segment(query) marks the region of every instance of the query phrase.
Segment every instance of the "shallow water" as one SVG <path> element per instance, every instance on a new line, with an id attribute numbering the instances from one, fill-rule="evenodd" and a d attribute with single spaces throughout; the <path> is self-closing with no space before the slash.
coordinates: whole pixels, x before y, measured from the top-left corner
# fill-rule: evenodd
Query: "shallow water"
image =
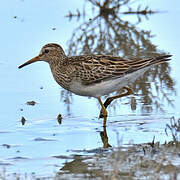
<path id="1" fill-rule="evenodd" d="M 131 86 L 135 90 L 135 95 L 114 102 L 108 109 L 109 115 L 106 130 L 102 126 L 102 119 L 98 119 L 100 108 L 96 99 L 77 96 L 67 92 L 57 85 L 53 79 L 49 68 L 46 63 L 35 63 L 20 70 L 16 67 L 38 54 L 42 45 L 51 42 L 56 42 L 61 44 L 67 53 L 71 54 L 92 53 L 103 53 L 121 55 L 128 57 L 140 52 L 131 46 L 120 51 L 121 44 L 115 45 L 120 40 L 113 38 L 111 43 L 103 48 L 96 48 L 97 42 L 89 49 L 84 47 L 84 40 L 79 42 L 76 38 L 81 35 L 82 31 L 78 27 L 81 25 L 87 27 L 87 33 L 90 27 L 96 27 L 101 20 L 106 25 L 106 19 L 97 20 L 93 20 L 89 26 L 85 26 L 85 22 L 94 17 L 91 13 L 91 5 L 88 3 L 85 4 L 88 10 L 85 19 L 81 18 L 78 22 L 75 17 L 70 21 L 65 16 L 70 11 L 75 12 L 76 8 L 83 7 L 83 1 L 77 1 L 65 2 L 56 1 L 43 3 L 35 1 L 21 1 L 17 0 L 12 2 L 8 1 L 4 1 L 1 5 L 0 17 L 2 28 L 0 29 L 1 33 L 0 80 L 1 84 L 0 91 L 1 106 L 0 111 L 0 166 L 5 168 L 8 173 L 30 173 L 34 172 L 38 175 L 52 175 L 62 168 L 65 162 L 73 159 L 74 155 L 89 155 L 88 151 L 92 151 L 92 154 L 99 152 L 104 145 L 101 138 L 100 133 L 106 131 L 108 138 L 108 143 L 113 147 L 117 147 L 120 139 L 121 145 L 146 143 L 152 141 L 153 137 L 161 143 L 172 140 L 172 136 L 167 136 L 165 132 L 166 124 L 170 122 L 171 117 L 179 118 L 180 97 L 178 96 L 180 87 L 178 79 L 180 75 L 179 69 L 180 65 L 179 60 L 179 29 L 180 25 L 178 20 L 180 13 L 178 7 L 180 2 L 176 1 L 163 3 L 154 1 L 148 2 L 147 0 L 147 5 L 152 9 L 166 12 L 148 15 L 149 21 L 143 16 L 141 16 L 142 20 L 137 26 L 137 32 L 144 30 L 150 30 L 155 37 L 151 38 L 146 37 L 151 43 L 146 42 L 144 45 L 147 49 L 142 49 L 142 58 L 148 54 L 158 54 L 159 50 L 173 55 L 172 60 L 167 64 L 153 68 L 144 75 Z M 131 32 L 131 25 L 137 21 L 137 15 L 122 15 L 123 22 L 126 20 L 130 21 L 129 28 Z M 60 114 L 62 115 L 62 122 L 60 125 L 56 117 Z M 38 102 L 33 106 L 25 104 L 29 101 L 33 101 Z M 21 120 L 23 116 L 26 120 L 23 126 Z M 75 30 L 77 37 L 72 38 L 72 34 Z M 112 22 L 113 27 L 117 26 Z M 157 49 L 152 46 L 156 45 Z M 97 35 L 93 33 L 89 35 Z"/>

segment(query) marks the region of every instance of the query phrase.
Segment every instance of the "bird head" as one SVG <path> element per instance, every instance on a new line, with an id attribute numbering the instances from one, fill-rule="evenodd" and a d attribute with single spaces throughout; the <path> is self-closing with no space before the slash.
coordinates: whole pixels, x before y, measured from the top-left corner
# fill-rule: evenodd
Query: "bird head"
<path id="1" fill-rule="evenodd" d="M 39 61 L 43 61 L 47 62 L 51 64 L 52 63 L 58 59 L 64 56 L 65 56 L 65 55 L 64 51 L 60 45 L 54 43 L 51 43 L 44 45 L 41 50 L 38 56 L 35 57 L 26 62 L 18 67 L 19 68 L 21 68 L 32 63 Z"/>

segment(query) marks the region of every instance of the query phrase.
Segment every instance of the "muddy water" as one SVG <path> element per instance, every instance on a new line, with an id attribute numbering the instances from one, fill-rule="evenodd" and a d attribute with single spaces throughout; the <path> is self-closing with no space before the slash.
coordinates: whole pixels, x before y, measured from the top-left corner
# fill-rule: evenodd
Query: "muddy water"
<path id="1" fill-rule="evenodd" d="M 4 1 L 1 7 L 1 14 L 0 19 L 2 24 L 1 35 L 0 78 L 0 97 L 1 101 L 0 116 L 1 123 L 0 128 L 0 166 L 5 169 L 7 173 L 18 173 L 22 174 L 35 172 L 37 175 L 50 176 L 54 175 L 63 167 L 65 162 L 72 162 L 78 155 L 89 156 L 98 155 L 103 152 L 105 158 L 109 156 L 108 152 L 113 150 L 102 149 L 106 146 L 117 147 L 119 140 L 121 146 L 131 144 L 139 144 L 152 142 L 153 138 L 161 143 L 172 140 L 172 136 L 167 136 L 165 132 L 166 124 L 170 122 L 171 117 L 179 118 L 180 97 L 178 96 L 180 87 L 178 80 L 180 75 L 179 70 L 179 34 L 178 27 L 180 27 L 178 19 L 180 14 L 178 8 L 178 2 L 176 1 L 172 4 L 165 3 L 163 5 L 152 1 L 148 6 L 152 9 L 168 12 L 164 13 L 158 13 L 147 15 L 149 19 L 148 21 L 144 15 L 121 15 L 121 19 L 116 18 L 110 21 L 105 15 L 96 19 L 91 10 L 92 4 L 86 3 L 87 12 L 86 17 L 78 20 L 76 16 L 71 19 L 65 17 L 69 10 L 76 13 L 75 9 L 83 6 L 83 1 L 67 3 L 58 1 L 42 3 L 35 1 L 16 1 L 12 2 Z M 120 55 L 127 57 L 137 56 L 144 57 L 165 53 L 169 53 L 173 55 L 172 61 L 167 64 L 157 66 L 153 68 L 131 85 L 135 93 L 134 95 L 114 102 L 108 109 L 109 115 L 106 130 L 102 126 L 102 119 L 98 119 L 100 108 L 96 99 L 76 96 L 64 90 L 56 84 L 52 77 L 49 67 L 46 63 L 37 63 L 19 70 L 17 67 L 21 64 L 39 53 L 41 46 L 50 42 L 55 42 L 60 43 L 68 54 L 97 53 L 102 53 Z M 100 26 L 104 32 L 100 38 L 92 29 L 96 27 L 96 32 L 100 32 Z M 92 37 L 94 44 L 90 42 L 90 46 L 84 43 Z M 60 113 L 63 120 L 57 118 Z M 117 36 L 120 31 L 124 36 Z M 83 37 L 81 41 L 77 41 L 79 37 Z M 99 13 L 98 8 L 94 13 Z M 109 29 L 112 34 L 107 34 Z M 149 30 L 151 30 L 151 34 L 147 34 Z M 151 35 L 156 35 L 152 39 Z M 141 18 L 138 24 L 138 18 Z M 179 161 L 175 160 L 177 165 Z M 125 42 L 125 46 L 121 42 Z M 100 24 L 104 25 L 102 28 Z M 99 42 L 102 46 L 98 45 Z"/>

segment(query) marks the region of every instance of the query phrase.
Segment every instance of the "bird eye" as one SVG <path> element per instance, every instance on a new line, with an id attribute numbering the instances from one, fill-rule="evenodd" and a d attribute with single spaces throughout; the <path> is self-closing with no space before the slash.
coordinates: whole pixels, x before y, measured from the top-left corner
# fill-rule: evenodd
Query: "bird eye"
<path id="1" fill-rule="evenodd" d="M 47 53 L 50 51 L 47 49 L 45 49 L 44 52 Z"/>

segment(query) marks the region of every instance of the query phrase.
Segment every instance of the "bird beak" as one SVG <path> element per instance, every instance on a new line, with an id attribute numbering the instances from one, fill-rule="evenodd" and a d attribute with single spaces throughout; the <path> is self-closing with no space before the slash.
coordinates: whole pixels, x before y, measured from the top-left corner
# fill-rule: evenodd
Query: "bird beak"
<path id="1" fill-rule="evenodd" d="M 40 55 L 39 55 L 35 57 L 26 62 L 18 67 L 19 69 L 25 66 L 30 64 L 41 60 L 40 56 L 41 57 Z"/>

